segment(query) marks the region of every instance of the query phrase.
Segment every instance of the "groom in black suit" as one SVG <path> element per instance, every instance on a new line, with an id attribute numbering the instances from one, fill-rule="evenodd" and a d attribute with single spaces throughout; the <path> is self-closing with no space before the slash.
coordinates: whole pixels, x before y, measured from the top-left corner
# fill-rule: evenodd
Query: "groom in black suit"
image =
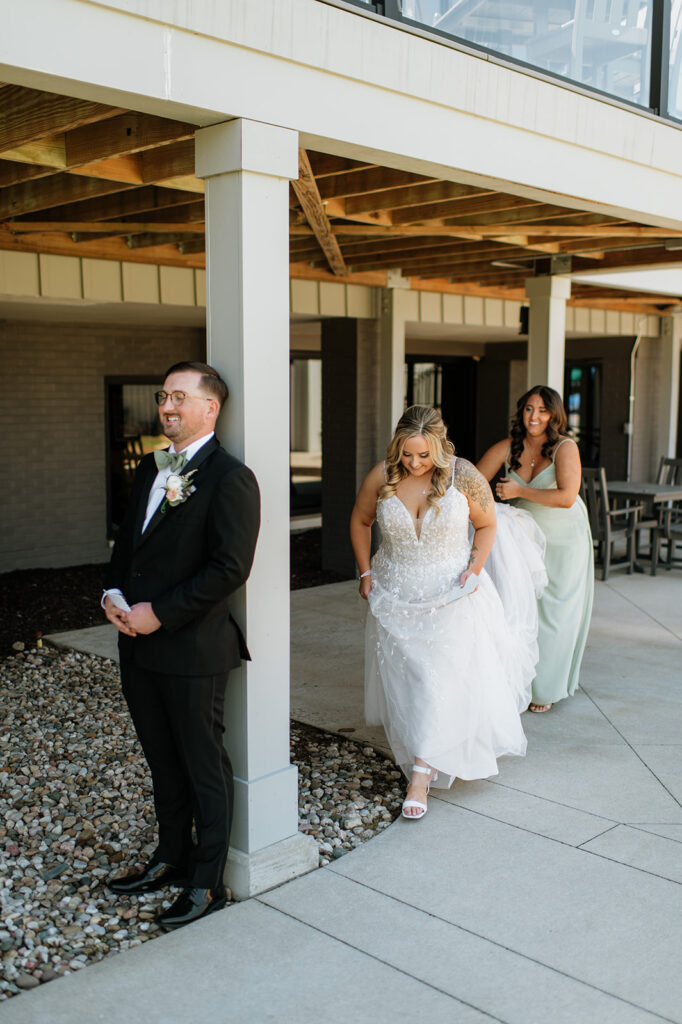
<path id="1" fill-rule="evenodd" d="M 137 470 L 127 513 L 113 551 L 104 599 L 105 614 L 118 630 L 122 688 L 152 776 L 159 833 L 158 848 L 143 869 L 114 880 L 108 886 L 117 894 L 136 894 L 178 884 L 184 889 L 172 906 L 157 918 L 164 929 L 177 928 L 226 905 L 223 875 L 228 851 L 233 802 L 233 774 L 223 743 L 223 711 L 228 672 L 249 656 L 244 639 L 229 610 L 229 598 L 249 576 L 259 527 L 259 491 L 253 472 L 222 448 L 214 435 L 215 422 L 229 391 L 214 368 L 199 362 L 183 362 L 170 367 L 156 396 L 163 433 L 173 442 L 168 450 L 144 457 Z"/>

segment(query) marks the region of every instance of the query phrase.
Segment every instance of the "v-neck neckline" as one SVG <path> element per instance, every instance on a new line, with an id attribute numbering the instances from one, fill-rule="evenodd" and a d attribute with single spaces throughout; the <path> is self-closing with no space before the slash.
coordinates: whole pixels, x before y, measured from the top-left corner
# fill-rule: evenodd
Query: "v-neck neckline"
<path id="1" fill-rule="evenodd" d="M 554 466 L 554 462 L 552 460 L 547 466 L 542 469 L 529 481 L 525 481 L 520 475 L 517 471 L 510 468 L 509 472 L 514 474 L 525 486 L 532 486 L 537 479 L 550 468 Z"/>
<path id="2" fill-rule="evenodd" d="M 393 496 L 404 510 L 410 520 L 414 534 L 415 539 L 417 543 L 421 543 L 421 537 L 423 533 L 423 529 L 430 512 L 433 511 L 433 506 L 428 507 L 423 517 L 414 517 L 400 497 L 396 493 Z M 415 523 L 420 521 L 422 523 L 419 533 L 418 534 Z"/>

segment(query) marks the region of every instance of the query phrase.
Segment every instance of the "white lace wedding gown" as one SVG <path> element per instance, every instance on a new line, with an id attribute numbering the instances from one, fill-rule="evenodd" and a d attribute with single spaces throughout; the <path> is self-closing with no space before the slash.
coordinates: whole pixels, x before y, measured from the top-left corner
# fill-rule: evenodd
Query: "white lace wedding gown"
<path id="1" fill-rule="evenodd" d="M 458 598 L 460 576 L 468 564 L 471 546 L 468 502 L 463 494 L 451 485 L 440 502 L 440 514 L 430 507 L 418 526 L 397 495 L 378 503 L 377 519 L 382 532 L 382 544 L 372 560 L 372 579 L 366 637 L 366 717 L 369 724 L 383 724 L 397 763 L 409 778 L 415 756 L 439 770 L 435 787 L 449 787 L 455 777 L 466 780 L 484 778 L 497 774 L 497 758 L 505 754 L 524 755 L 527 746 L 519 715 L 529 705 L 537 651 L 537 595 L 546 581 L 542 560 L 543 538 L 530 515 L 498 504 L 498 535 L 489 562 L 498 587 L 485 569 L 480 573 L 477 592 Z"/>

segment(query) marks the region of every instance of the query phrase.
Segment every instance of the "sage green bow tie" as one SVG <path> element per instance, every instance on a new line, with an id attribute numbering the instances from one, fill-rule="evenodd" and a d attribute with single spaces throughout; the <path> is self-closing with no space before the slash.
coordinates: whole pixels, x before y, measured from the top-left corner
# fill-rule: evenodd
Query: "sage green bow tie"
<path id="1" fill-rule="evenodd" d="M 187 455 L 183 452 L 178 453 L 165 450 L 154 450 L 154 457 L 156 465 L 159 470 L 170 467 L 173 472 L 180 471 L 187 461 Z"/>

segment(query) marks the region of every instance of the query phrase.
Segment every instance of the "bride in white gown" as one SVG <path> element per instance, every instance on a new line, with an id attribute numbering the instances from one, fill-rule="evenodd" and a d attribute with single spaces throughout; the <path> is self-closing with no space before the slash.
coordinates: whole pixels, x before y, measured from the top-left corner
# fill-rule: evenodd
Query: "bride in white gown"
<path id="1" fill-rule="evenodd" d="M 542 536 L 529 515 L 498 506 L 501 528 L 493 560 L 496 585 L 484 568 L 496 538 L 496 507 L 487 481 L 470 462 L 456 457 L 439 412 L 429 407 L 413 406 L 402 415 L 384 461 L 373 468 L 361 486 L 351 518 L 351 539 L 360 574 L 360 594 L 368 600 L 366 678 L 366 716 L 369 723 L 383 725 L 396 760 L 410 780 L 402 813 L 411 820 L 424 816 L 429 785 L 448 788 L 456 777 L 467 781 L 497 774 L 497 758 L 505 754 L 524 755 L 527 746 L 519 715 L 528 707 L 537 653 L 537 615 L 535 595 L 546 580 L 542 563 Z M 376 518 L 381 529 L 382 544 L 370 563 L 371 527 Z"/>

